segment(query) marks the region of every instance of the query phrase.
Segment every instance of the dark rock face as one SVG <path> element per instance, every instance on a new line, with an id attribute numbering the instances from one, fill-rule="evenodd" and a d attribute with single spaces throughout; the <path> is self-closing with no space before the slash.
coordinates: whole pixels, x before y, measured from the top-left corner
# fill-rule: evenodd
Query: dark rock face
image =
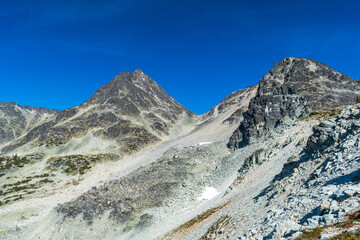
<path id="1" fill-rule="evenodd" d="M 134 73 L 124 72 L 119 74 L 111 81 L 96 91 L 92 97 L 82 105 L 59 112 L 55 118 L 48 122 L 33 129 L 26 135 L 15 143 L 3 149 L 2 152 L 7 152 L 29 142 L 34 142 L 35 145 L 56 146 L 67 143 L 71 138 L 84 136 L 91 130 L 93 135 L 99 137 L 112 140 L 116 140 L 119 145 L 123 145 L 125 151 L 134 151 L 149 143 L 158 141 L 162 136 L 166 136 L 171 126 L 184 115 L 192 116 L 194 114 L 178 103 L 172 98 L 153 80 L 138 69 Z M 6 136 L 11 133 L 0 133 Z"/>
<path id="2" fill-rule="evenodd" d="M 5 102 L 0 104 L 0 144 L 5 143 L 22 135 L 34 128 L 35 126 L 45 122 L 53 120 L 58 112 L 57 110 L 53 110 L 44 108 L 29 107 L 25 106 L 25 107 L 19 105 L 15 103 L 9 103 Z"/>
<path id="3" fill-rule="evenodd" d="M 234 148 L 238 148 L 249 144 L 258 137 L 264 136 L 268 131 L 283 123 L 288 118 L 297 118 L 308 114 L 313 111 L 322 111 L 337 108 L 355 103 L 357 97 L 360 93 L 360 82 L 336 71 L 323 64 L 311 59 L 285 58 L 279 63 L 274 63 L 274 68 L 267 73 L 260 81 L 256 96 L 251 100 L 248 111 L 244 113 L 244 120 L 231 137 L 229 143 L 229 147 Z"/>

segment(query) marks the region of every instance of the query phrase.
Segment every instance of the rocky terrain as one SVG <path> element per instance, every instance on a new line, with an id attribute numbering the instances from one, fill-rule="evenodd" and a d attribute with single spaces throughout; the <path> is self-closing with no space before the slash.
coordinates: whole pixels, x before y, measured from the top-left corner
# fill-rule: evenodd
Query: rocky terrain
<path id="1" fill-rule="evenodd" d="M 108 144 L 107 149 L 101 149 L 100 152 L 118 152 L 129 153 L 138 151 L 145 146 L 159 141 L 167 137 L 170 133 L 170 128 L 179 120 L 188 120 L 193 114 L 175 101 L 158 85 L 149 77 L 143 73 L 139 68 L 132 73 L 125 72 L 118 75 L 111 81 L 94 93 L 92 97 L 82 105 L 62 111 L 57 113 L 55 118 L 48 121 L 35 127 L 22 136 L 16 139 L 0 150 L 4 153 L 10 153 L 18 150 L 18 152 L 43 152 L 50 148 L 60 152 L 68 151 L 75 148 L 89 147 L 88 143 L 83 144 L 86 146 L 70 146 L 69 142 L 73 139 L 82 139 L 86 141 L 110 140 L 114 144 Z M 97 148 L 92 151 L 99 151 Z M 86 149 L 87 152 L 92 149 Z"/>
<path id="2" fill-rule="evenodd" d="M 360 92 L 360 83 L 350 77 L 335 71 L 324 64 L 318 62 L 310 59 L 286 58 L 279 63 L 274 64 L 274 68 L 267 73 L 260 81 L 256 97 L 251 100 L 248 111 L 244 115 L 244 120 L 240 125 L 239 129 L 231 136 L 229 143 L 231 147 L 237 148 L 251 143 L 259 137 L 265 135 L 275 127 L 286 122 L 287 119 L 298 118 L 312 112 L 316 112 L 339 108 L 355 103 L 356 98 Z"/>
<path id="3" fill-rule="evenodd" d="M 121 73 L 100 89 L 84 104 L 61 112 L 50 110 L 22 107 L 15 104 L 2 104 L 1 132 L 0 181 L 0 237 L 6 239 L 334 239 L 338 236 L 360 239 L 360 176 L 359 171 L 360 97 L 360 82 L 311 59 L 286 58 L 275 65 L 256 85 L 234 92 L 204 115 L 195 115 L 175 101 L 157 84 L 140 70 Z"/>
<path id="4" fill-rule="evenodd" d="M 4 146 L 6 143 L 27 133 L 36 127 L 50 121 L 54 120 L 58 112 L 57 110 L 53 110 L 49 109 L 32 107 L 23 107 L 15 103 L 9 103 L 5 102 L 0 104 L 0 146 Z"/>

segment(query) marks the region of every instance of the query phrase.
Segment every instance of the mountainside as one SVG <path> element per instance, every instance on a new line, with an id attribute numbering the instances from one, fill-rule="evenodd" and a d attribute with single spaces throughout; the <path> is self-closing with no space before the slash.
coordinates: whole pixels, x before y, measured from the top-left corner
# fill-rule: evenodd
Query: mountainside
<path id="1" fill-rule="evenodd" d="M 235 148 L 250 144 L 254 138 L 265 135 L 268 131 L 281 124 L 288 118 L 298 118 L 306 115 L 312 112 L 326 111 L 332 109 L 340 108 L 355 103 L 357 97 L 360 93 L 360 82 L 336 71 L 323 64 L 311 59 L 285 58 L 279 63 L 274 63 L 274 68 L 267 73 L 260 81 L 256 97 L 252 99 L 248 110 L 244 116 L 244 120 L 241 124 L 238 130 L 234 133 L 229 142 L 230 146 Z"/>
<path id="2" fill-rule="evenodd" d="M 5 103 L 0 103 L 0 146 L 5 143 L 22 135 L 28 132 L 37 126 L 49 121 L 53 120 L 58 112 L 57 110 L 52 110 L 43 108 L 29 107 L 23 107 L 15 103 Z"/>
<path id="3" fill-rule="evenodd" d="M 314 60 L 290 57 L 284 59 L 265 75 L 258 84 L 233 92 L 208 112 L 202 115 L 195 115 L 175 101 L 158 85 L 140 70 L 122 73 L 97 91 L 82 105 L 59 112 L 51 110 L 22 107 L 4 102 L 0 118 L 3 143 L 0 158 L 0 236 L 5 239 L 217 239 L 305 239 L 311 235 L 325 240 L 340 234 L 356 237 L 360 235 L 360 177 L 359 173 L 360 109 L 360 82 L 336 71 Z"/>
<path id="4" fill-rule="evenodd" d="M 30 131 L 23 137 L 18 139 L 12 144 L 2 149 L 3 153 L 10 152 L 17 148 L 22 147 L 25 149 L 44 146 L 48 148 L 61 146 L 60 151 L 64 151 L 68 142 L 72 139 L 77 139 L 86 137 L 94 142 L 98 142 L 102 140 L 113 140 L 117 143 L 109 144 L 108 148 L 99 150 L 95 147 L 93 151 L 110 152 L 118 151 L 128 153 L 136 151 L 149 144 L 157 142 L 164 138 L 170 134 L 170 128 L 179 120 L 186 119 L 194 115 L 190 111 L 186 109 L 169 96 L 165 91 L 150 78 L 138 69 L 133 73 L 125 72 L 118 75 L 111 81 L 94 93 L 90 99 L 80 106 L 68 109 L 58 113 L 55 119 L 38 126 Z M 35 148 L 38 153 L 40 148 Z"/>

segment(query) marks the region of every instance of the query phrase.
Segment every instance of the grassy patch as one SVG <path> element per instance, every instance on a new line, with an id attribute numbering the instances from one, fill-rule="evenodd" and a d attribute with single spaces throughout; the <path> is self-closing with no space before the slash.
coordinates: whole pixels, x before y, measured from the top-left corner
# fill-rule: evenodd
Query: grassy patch
<path id="1" fill-rule="evenodd" d="M 100 162 L 117 160 L 120 156 L 113 154 L 99 154 L 95 155 L 72 155 L 57 157 L 52 157 L 48 159 L 47 163 L 47 169 L 51 171 L 55 171 L 59 170 L 67 175 L 75 175 L 79 174 L 82 175 L 89 171 L 93 167 Z"/>
<path id="2" fill-rule="evenodd" d="M 330 228 L 347 229 L 353 227 L 355 222 L 359 222 L 360 220 L 360 211 L 356 212 L 348 215 L 348 220 L 331 225 L 326 226 L 322 227 L 317 227 L 313 229 L 309 230 L 310 229 L 303 230 L 301 235 L 298 237 L 294 239 L 296 240 L 307 240 L 320 239 L 321 235 L 321 234 L 324 230 L 325 229 Z M 353 232 L 344 232 L 331 238 L 328 239 L 332 240 L 355 239 L 360 239 L 360 231 L 357 231 Z"/>
<path id="3" fill-rule="evenodd" d="M 360 238 L 360 232 L 358 229 L 357 231 L 351 232 L 344 232 L 340 234 L 333 237 L 329 238 L 329 240 L 359 240 Z"/>
<path id="4" fill-rule="evenodd" d="M 214 235 L 218 235 L 222 234 L 222 230 L 232 221 L 232 218 L 230 216 L 226 215 L 224 216 L 222 216 L 216 223 L 212 225 L 201 239 L 202 240 L 208 240 L 213 239 Z"/>
<path id="5" fill-rule="evenodd" d="M 333 117 L 341 113 L 342 109 L 330 109 L 330 110 L 319 112 L 312 112 L 308 115 L 301 117 L 300 120 L 313 119 L 325 119 Z"/>
<path id="6" fill-rule="evenodd" d="M 53 180 L 46 178 L 50 175 L 48 174 L 44 174 L 40 175 L 36 175 L 32 177 L 29 176 L 22 180 L 9 184 L 5 184 L 1 186 L 0 195 L 1 199 L 0 200 L 0 205 L 15 201 L 22 199 L 23 194 L 24 195 L 28 195 L 34 193 L 35 193 L 36 189 L 41 187 L 41 186 L 45 184 L 51 183 L 54 181 Z M 42 178 L 36 183 L 34 182 L 30 182 L 35 178 Z"/>
<path id="7" fill-rule="evenodd" d="M 51 175 L 47 173 L 44 174 L 31 176 L 28 176 L 27 179 L 40 178 L 48 177 Z"/>
<path id="8" fill-rule="evenodd" d="M 301 235 L 298 237 L 294 239 L 296 240 L 316 240 L 320 239 L 323 228 L 321 227 L 316 227 L 316 228 L 309 230 L 303 230 Z"/>
<path id="9" fill-rule="evenodd" d="M 46 178 L 41 180 L 40 179 L 39 183 L 50 183 L 54 182 L 54 181 Z"/>
<path id="10" fill-rule="evenodd" d="M 59 146 L 67 142 L 69 139 L 64 140 L 54 139 L 48 139 L 46 142 L 40 143 L 39 147 L 40 146 L 45 145 L 46 147 Z"/>
<path id="11" fill-rule="evenodd" d="M 30 162 L 26 157 L 20 157 L 16 155 L 9 157 L 8 156 L 4 157 L 0 157 L 0 170 L 6 170 L 6 169 L 22 167 L 26 164 Z M 5 174 L 3 173 L 2 173 L 3 175 Z"/>
<path id="12" fill-rule="evenodd" d="M 74 155 L 69 155 L 71 156 L 57 157 L 53 157 L 49 159 L 47 163 L 48 167 L 47 168 L 52 171 L 57 171 L 55 170 L 61 169 L 62 173 L 64 173 L 68 175 L 84 174 L 93 167 L 95 163 L 100 161 L 100 158 L 97 156 Z"/>
<path id="13" fill-rule="evenodd" d="M 176 236 L 189 232 L 197 226 L 202 223 L 215 214 L 225 207 L 232 203 L 232 201 L 230 201 L 226 203 L 217 207 L 212 208 L 198 215 L 192 219 L 173 230 L 169 233 L 167 234 L 163 237 L 160 239 L 172 239 L 176 238 Z"/>

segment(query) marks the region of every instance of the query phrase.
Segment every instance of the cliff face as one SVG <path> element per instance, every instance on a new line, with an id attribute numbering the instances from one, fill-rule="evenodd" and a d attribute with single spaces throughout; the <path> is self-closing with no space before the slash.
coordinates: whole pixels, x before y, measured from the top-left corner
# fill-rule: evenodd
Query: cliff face
<path id="1" fill-rule="evenodd" d="M 283 123 L 289 118 L 297 118 L 308 114 L 315 111 L 324 111 L 344 106 L 355 103 L 357 97 L 360 92 L 360 82 L 336 71 L 325 65 L 314 60 L 308 59 L 293 58 L 291 57 L 274 64 L 274 68 L 267 73 L 260 81 L 256 96 L 250 101 L 249 110 L 244 113 L 244 120 L 229 140 L 229 146 L 232 148 L 238 148 L 247 145 L 252 142 L 254 138 L 263 136 L 270 130 Z"/>

